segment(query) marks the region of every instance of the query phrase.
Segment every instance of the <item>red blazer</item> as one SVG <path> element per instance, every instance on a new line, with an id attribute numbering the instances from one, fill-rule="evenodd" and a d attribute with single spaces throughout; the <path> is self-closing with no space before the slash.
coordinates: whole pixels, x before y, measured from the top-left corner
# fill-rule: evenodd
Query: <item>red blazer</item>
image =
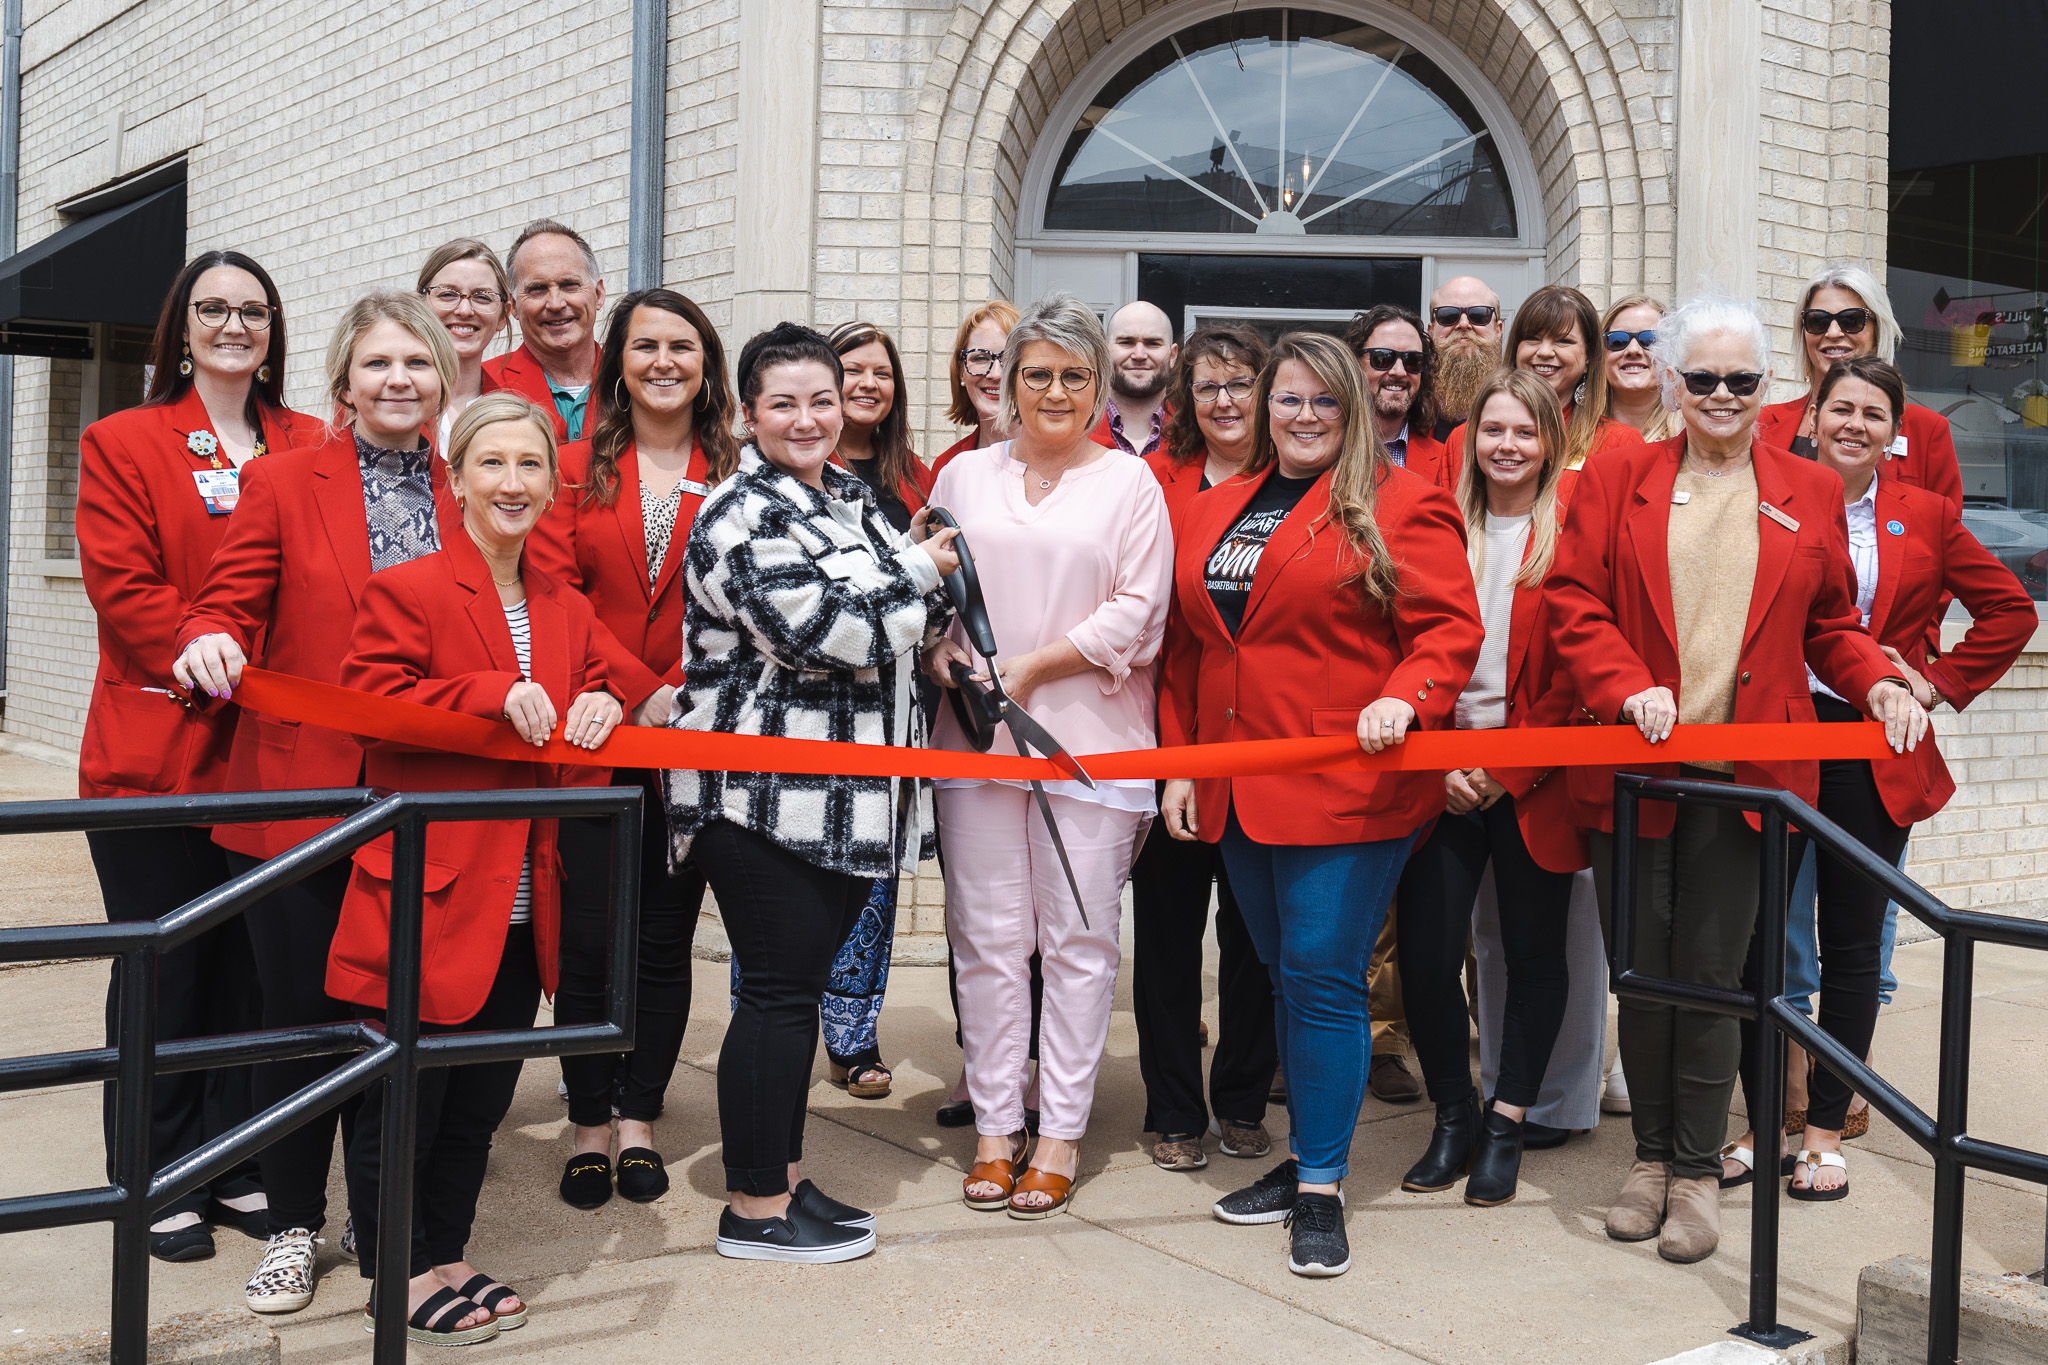
<path id="1" fill-rule="evenodd" d="M 1173 461 L 1163 446 L 1143 458 L 1160 484 L 1168 508 L 1169 523 L 1178 539 L 1182 517 L 1201 487 L 1206 463 L 1206 450 L 1183 462 Z"/>
<path id="2" fill-rule="evenodd" d="M 340 684 L 373 695 L 400 698 L 466 715 L 499 719 L 509 689 L 521 679 L 513 639 L 486 563 L 466 535 L 448 537 L 443 550 L 374 575 L 367 585 L 339 677 Z M 540 975 L 550 994 L 557 983 L 561 873 L 554 820 L 438 821 L 427 828 L 420 1017 L 435 1024 L 460 1024 L 478 1013 L 497 975 L 524 859 L 531 857 L 531 916 Z M 330 952 L 325 987 L 331 997 L 381 1009 L 385 1005 L 393 842 L 388 834 L 358 850 Z M 576 695 L 608 689 L 604 652 L 595 647 L 596 618 L 588 600 L 536 568 L 529 557 L 522 567 L 531 631 L 531 678 L 547 691 L 560 718 Z M 551 764 L 478 758 L 367 740 L 367 781 L 401 791 L 505 790 L 560 786 L 566 768 Z"/>
<path id="3" fill-rule="evenodd" d="M 189 710 L 175 699 L 171 671 L 177 626 L 234 517 L 206 511 L 193 472 L 218 467 L 186 446 L 189 434 L 212 428 L 196 389 L 174 402 L 125 410 L 91 424 L 80 438 L 76 537 L 85 590 L 96 611 L 99 655 L 79 757 L 79 795 L 87 799 L 225 790 L 234 719 L 232 709 Z M 287 410 L 265 410 L 260 437 L 268 451 L 280 452 L 315 436 L 318 420 Z"/>
<path id="4" fill-rule="evenodd" d="M 1462 426 L 1456 429 L 1460 443 L 1455 445 L 1437 441 L 1432 434 L 1410 429 L 1405 453 L 1406 469 L 1454 496 L 1459 459 L 1462 455 Z"/>
<path id="5" fill-rule="evenodd" d="M 1589 461 L 1579 473 L 1547 586 L 1557 655 L 1574 682 L 1584 714 L 1595 723 L 1620 723 L 1624 700 L 1657 685 L 1682 698 L 1667 549 L 1671 494 L 1687 438 L 1682 434 L 1661 443 L 1635 445 Z M 1760 499 L 1798 524 L 1795 531 L 1759 510 L 1759 556 L 1738 667 L 1734 722 L 1812 722 L 1815 718 L 1804 666 L 1860 707 L 1874 684 L 1899 675 L 1862 627 L 1855 603 L 1840 480 L 1833 472 L 1757 441 L 1753 460 Z M 1566 776 L 1582 826 L 1611 832 L 1614 767 L 1577 766 Z M 1817 797 L 1818 763 L 1810 761 L 1736 762 L 1735 783 L 1783 788 L 1812 803 Z M 1673 829 L 1674 807 L 1653 801 L 1641 807 L 1639 834 L 1662 838 Z M 1676 765 L 1630 765 L 1658 776 L 1676 775 Z"/>
<path id="6" fill-rule="evenodd" d="M 322 443 L 253 461 L 243 474 L 241 501 L 207 576 L 175 632 L 179 652 L 200 635 L 229 634 L 252 660 L 271 671 L 337 683 L 352 624 L 371 572 L 367 520 L 353 435 L 346 430 Z M 226 781 L 227 791 L 271 791 L 355 786 L 363 770 L 363 752 L 353 737 L 244 710 L 239 715 Z M 333 823 L 330 819 L 216 826 L 214 841 L 249 857 L 272 858 Z M 465 534 L 447 485 L 445 463 L 429 460 L 442 545 Z"/>
<path id="7" fill-rule="evenodd" d="M 1881 466 L 1876 503 L 1879 574 L 1868 630 L 1882 644 L 1891 646 L 1925 675 L 1940 696 L 1960 711 L 2003 676 L 2030 640 L 2039 620 L 2037 609 L 2011 570 L 1990 554 L 1962 524 L 1958 507 L 1935 492 L 1890 477 L 1897 465 Z M 1942 808 L 1956 787 L 1930 734 L 1906 760 L 1872 763 L 1873 777 L 1892 820 L 1904 826 L 1927 818 Z M 1939 622 L 1950 597 L 1960 598 L 1974 618 L 1963 640 L 1940 657 L 1926 658 L 1926 640 L 1939 641 Z"/>
<path id="8" fill-rule="evenodd" d="M 979 432 L 976 428 L 942 452 L 932 464 L 929 469 L 931 479 L 934 484 L 936 477 L 954 458 L 961 454 L 978 448 Z M 926 485 L 927 494 L 931 485 Z"/>
<path id="9" fill-rule="evenodd" d="M 485 393 L 502 387 L 526 396 L 550 416 L 554 424 L 558 445 L 570 441 L 566 423 L 559 414 L 543 367 L 523 341 L 515 350 L 484 362 Z M 604 405 L 594 387 L 586 403 L 582 437 L 586 438 L 594 433 L 603 415 Z"/>
<path id="10" fill-rule="evenodd" d="M 604 629 L 599 638 L 614 637 L 617 644 L 609 674 L 631 711 L 664 684 L 681 687 L 682 622 L 686 596 L 683 585 L 685 549 L 696 512 L 710 491 L 707 462 L 700 446 L 692 451 L 678 503 L 677 518 L 658 580 L 650 584 L 637 457 L 630 443 L 619 462 L 619 481 L 612 505 L 584 504 L 578 495 L 589 477 L 591 444 L 587 440 L 562 447 L 559 458 L 560 492 L 528 540 L 529 561 L 559 582 L 587 596 Z"/>
<path id="11" fill-rule="evenodd" d="M 1378 489 L 1377 522 L 1399 565 L 1403 593 L 1390 616 L 1359 604 L 1356 586 L 1344 582 L 1353 563 L 1343 534 L 1329 524 L 1326 472 L 1276 530 L 1261 557 L 1239 635 L 1231 638 L 1204 585 L 1204 561 L 1239 516 L 1267 475 L 1236 476 L 1193 499 L 1182 518 L 1160 711 L 1163 744 L 1354 734 L 1360 710 L 1380 697 L 1398 697 L 1414 705 L 1418 727 L 1446 728 L 1478 655 L 1484 632 L 1466 560 L 1462 520 L 1447 497 L 1403 469 L 1393 469 Z M 1441 811 L 1444 803 L 1442 776 L 1427 772 L 1378 775 L 1354 773 L 1206 779 L 1195 784 L 1200 836 L 1215 843 L 1232 811 L 1247 836 L 1266 845 L 1324 845 L 1405 837 Z"/>
<path id="12" fill-rule="evenodd" d="M 1964 494 L 1949 421 L 1939 413 L 1909 402 L 1905 409 L 1900 433 L 1907 442 L 1904 455 L 1886 458 L 1882 466 L 1889 478 L 1934 492 L 1961 508 Z M 1806 396 L 1761 408 L 1756 427 L 1758 440 L 1788 451 L 1805 412 Z"/>

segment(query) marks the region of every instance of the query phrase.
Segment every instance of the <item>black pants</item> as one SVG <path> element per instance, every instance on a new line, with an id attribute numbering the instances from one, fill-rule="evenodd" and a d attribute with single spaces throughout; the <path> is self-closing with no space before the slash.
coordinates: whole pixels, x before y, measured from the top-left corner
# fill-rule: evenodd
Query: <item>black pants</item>
<path id="1" fill-rule="evenodd" d="M 424 1069 L 418 1073 L 418 1103 L 415 1134 L 410 1275 L 419 1277 L 434 1266 L 464 1261 L 493 1139 L 511 1106 L 523 1063 L 516 1060 Z M 530 924 L 509 925 L 496 978 L 483 1005 L 471 1019 L 455 1025 L 421 1024 L 422 1035 L 532 1027 L 542 990 Z M 382 1127 L 386 1085 L 380 1082 L 364 1093 L 347 1156 L 349 1206 L 356 1231 L 360 1274 L 374 1279 L 378 1230 Z M 382 1020 L 384 1012 L 356 1006 L 359 1016 Z"/>
<path id="2" fill-rule="evenodd" d="M 1399 972 L 1412 1041 L 1433 1103 L 1450 1103 L 1471 1092 L 1468 1038 L 1469 1016 L 1463 977 L 1475 898 L 1489 860 L 1493 864 L 1507 986 L 1494 1099 L 1521 1108 L 1535 1105 L 1566 1007 L 1570 983 L 1565 948 L 1572 876 L 1543 869 L 1530 854 L 1517 823 L 1513 797 L 1504 796 L 1487 809 L 1440 816 L 1429 839 L 1412 854 L 1403 873 L 1397 897 Z"/>
<path id="3" fill-rule="evenodd" d="M 90 831 L 86 835 L 109 922 L 155 920 L 228 881 L 228 864 L 206 828 Z M 159 958 L 155 1002 L 155 1031 L 158 1042 L 250 1031 L 259 1027 L 261 999 L 247 928 L 238 916 Z M 158 1170 L 248 1119 L 255 1110 L 249 1066 L 154 1076 L 149 1149 L 152 1170 Z M 239 1163 L 213 1182 L 160 1211 L 159 1220 L 187 1212 L 204 1214 L 209 1198 L 242 1196 L 261 1190 L 254 1160 Z M 103 1106 L 109 1176 L 114 1178 L 116 1085 L 105 1084 Z M 107 1042 L 119 1043 L 119 960 L 115 961 L 106 1006 Z"/>
<path id="4" fill-rule="evenodd" d="M 1217 845 L 1176 840 L 1155 820 L 1133 866 L 1133 999 L 1140 1069 L 1147 1096 L 1146 1131 L 1179 1135 L 1206 1131 L 1210 1114 L 1248 1125 L 1262 1122 L 1277 1058 L 1271 977 L 1257 956 L 1230 888 Z M 1217 899 L 1219 1025 L 1211 1062 L 1208 1104 L 1203 1099 L 1198 1026 L 1202 997 L 1203 946 L 1212 883 Z"/>
<path id="5" fill-rule="evenodd" d="M 271 1029 L 349 1021 L 359 1016 L 359 1007 L 332 999 L 324 991 L 329 952 L 353 864 L 345 858 L 256 903 L 244 915 L 262 989 L 262 1028 Z M 345 1151 L 351 1142 L 359 1099 L 352 1098 L 279 1138 L 259 1154 L 273 1235 L 299 1227 L 317 1233 L 326 1221 L 328 1180 L 337 1128 Z M 268 1108 L 324 1076 L 347 1059 L 343 1054 L 264 1063 L 253 1068 L 257 1109 Z M 231 851 L 226 856 L 229 867 L 237 876 L 259 865 L 260 860 Z"/>
<path id="6" fill-rule="evenodd" d="M 615 1105 L 621 1118 L 651 1122 L 661 1115 L 666 1090 L 677 1064 L 690 1012 L 692 979 L 691 950 L 705 887 L 705 877 L 687 862 L 679 876 L 669 876 L 667 822 L 658 777 L 647 770 L 619 770 L 614 783 L 643 787 L 636 1043 L 633 1052 L 564 1056 L 560 1064 L 569 1092 L 569 1118 L 574 1125 L 593 1127 L 608 1123 Z M 556 1023 L 595 1023 L 605 1018 L 609 933 L 610 832 L 606 819 L 564 819 L 558 827 L 564 877 Z"/>
<path id="7" fill-rule="evenodd" d="M 805 861 L 761 835 L 725 820 L 716 820 L 696 835 L 693 856 L 712 888 L 741 975 L 738 996 L 721 1049 L 717 1079 L 726 1189 L 755 1196 L 773 1196 L 788 1192 L 787 1165 L 801 1159 L 807 1096 L 820 1032 L 819 999 L 829 980 L 831 962 L 869 897 L 874 880 L 824 869 Z"/>
<path id="8" fill-rule="evenodd" d="M 1817 1013 L 1820 1027 L 1859 1059 L 1868 1055 L 1878 1014 L 1882 940 L 1888 896 L 1825 852 L 1817 850 L 1815 911 L 1821 987 Z M 1823 760 L 1820 765 L 1817 809 L 1888 863 L 1896 864 L 1912 828 L 1892 823 L 1866 760 Z M 1828 1130 L 1841 1130 L 1852 1095 L 1850 1087 L 1825 1066 L 1816 1066 L 1809 1088 L 1808 1126 Z M 1755 1021 L 1745 1018 L 1742 1023 L 1743 1054 L 1742 1077 L 1745 1102 L 1755 1106 L 1759 1039 Z M 1813 695 L 1817 717 L 1824 722 L 1861 722 L 1866 718 L 1857 708 L 1827 695 Z M 1761 983 L 1761 935 L 1753 936 L 1743 987 L 1754 991 Z M 1805 837 L 1794 833 L 1788 855 L 1788 874 L 1802 860 Z"/>

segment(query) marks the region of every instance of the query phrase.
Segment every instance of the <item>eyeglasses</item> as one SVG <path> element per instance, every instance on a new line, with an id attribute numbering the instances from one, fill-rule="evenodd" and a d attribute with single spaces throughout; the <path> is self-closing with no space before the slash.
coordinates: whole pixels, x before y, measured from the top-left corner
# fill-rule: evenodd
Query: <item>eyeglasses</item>
<path id="1" fill-rule="evenodd" d="M 1803 311 L 1800 318 L 1801 326 L 1806 333 L 1813 336 L 1824 336 L 1829 330 L 1831 324 L 1838 325 L 1845 335 L 1859 335 L 1868 324 L 1871 310 L 1861 307 L 1854 307 L 1831 313 L 1817 308 L 1810 308 Z"/>
<path id="2" fill-rule="evenodd" d="M 1410 375 L 1420 375 L 1426 358 L 1421 350 L 1406 351 L 1380 347 L 1367 348 L 1363 353 L 1363 357 L 1373 370 L 1381 372 L 1390 370 L 1398 359 Z"/>
<path id="3" fill-rule="evenodd" d="M 1201 381 L 1191 384 L 1191 394 L 1198 403 L 1213 403 L 1220 394 L 1226 394 L 1234 401 L 1242 403 L 1251 396 L 1256 386 L 1256 381 L 1248 377 L 1239 377 L 1223 383 L 1212 381 Z"/>
<path id="4" fill-rule="evenodd" d="M 191 306 L 203 325 L 216 330 L 224 326 L 231 315 L 238 317 L 245 328 L 252 331 L 260 331 L 269 328 L 275 312 L 268 304 L 251 303 L 240 306 L 233 306 L 220 299 L 207 299 L 194 302 Z"/>
<path id="5" fill-rule="evenodd" d="M 1700 370 L 1680 372 L 1688 393 L 1697 396 L 1709 396 L 1724 384 L 1732 396 L 1746 397 L 1755 393 L 1764 376 L 1759 372 L 1737 372 L 1726 374 L 1719 374 L 1709 371 Z"/>
<path id="6" fill-rule="evenodd" d="M 1658 333 L 1654 330 L 1644 330 L 1632 333 L 1624 330 L 1606 331 L 1604 338 L 1606 349 L 1610 352 L 1617 353 L 1627 350 L 1632 341 L 1638 343 L 1645 352 L 1649 351 L 1657 341 Z"/>
<path id="7" fill-rule="evenodd" d="M 1300 416 L 1305 402 L 1315 420 L 1336 421 L 1342 417 L 1342 404 L 1330 394 L 1317 395 L 1311 400 L 1292 393 L 1276 392 L 1269 396 L 1269 407 L 1290 419 Z"/>
<path id="8" fill-rule="evenodd" d="M 492 309 L 503 303 L 503 296 L 494 290 L 480 289 L 465 292 L 451 286 L 434 286 L 420 291 L 435 303 L 447 308 L 456 308 L 465 297 L 478 309 Z"/>
<path id="9" fill-rule="evenodd" d="M 1070 367 L 1057 372 L 1047 367 L 1032 366 L 1019 370 L 1019 377 L 1026 386 L 1035 392 L 1047 391 L 1057 378 L 1062 390 L 1069 393 L 1084 391 L 1094 384 L 1095 374 L 1090 368 Z"/>
<path id="10" fill-rule="evenodd" d="M 1457 326 L 1461 318 L 1469 320 L 1474 327 L 1483 328 L 1491 325 L 1498 311 L 1495 306 L 1477 306 L 1463 307 L 1447 305 L 1433 308 L 1431 314 L 1436 325 L 1445 328 Z"/>
<path id="11" fill-rule="evenodd" d="M 956 356 L 966 374 L 978 377 L 985 377 L 995 372 L 1002 359 L 1002 352 L 976 348 L 957 351 Z"/>

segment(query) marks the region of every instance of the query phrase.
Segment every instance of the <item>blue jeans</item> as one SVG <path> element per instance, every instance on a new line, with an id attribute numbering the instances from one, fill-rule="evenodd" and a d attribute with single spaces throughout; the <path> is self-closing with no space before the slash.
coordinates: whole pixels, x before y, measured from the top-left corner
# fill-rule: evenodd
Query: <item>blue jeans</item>
<path id="1" fill-rule="evenodd" d="M 1413 834 L 1396 839 L 1324 846 L 1264 845 L 1245 836 L 1233 814 L 1222 836 L 1220 851 L 1249 934 L 1274 983 L 1277 1047 L 1287 1080 L 1290 1146 L 1303 1183 L 1334 1183 L 1347 1175 L 1349 1148 L 1366 1091 L 1371 1049 L 1366 973 L 1390 900 L 1413 843 Z"/>
<path id="2" fill-rule="evenodd" d="M 1817 944 L 1815 848 L 1808 842 L 1793 883 L 1787 917 L 1786 994 L 1788 1005 L 1809 1016 L 1813 1015 L 1812 996 L 1820 988 Z M 1889 1005 L 1898 984 L 1891 968 L 1899 907 L 1895 902 L 1887 906 L 1881 946 L 1879 1005 Z M 1899 864 L 1902 868 L 1905 854 L 1902 850 Z"/>

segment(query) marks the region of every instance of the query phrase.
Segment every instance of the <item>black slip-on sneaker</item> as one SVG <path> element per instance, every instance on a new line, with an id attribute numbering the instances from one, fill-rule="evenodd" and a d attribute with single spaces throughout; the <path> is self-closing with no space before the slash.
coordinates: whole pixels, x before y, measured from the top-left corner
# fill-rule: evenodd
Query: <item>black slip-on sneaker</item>
<path id="1" fill-rule="evenodd" d="M 1290 1157 L 1251 1185 L 1225 1196 L 1213 1205 L 1214 1216 L 1223 1221 L 1236 1224 L 1263 1224 L 1283 1221 L 1296 1204 L 1298 1179 L 1296 1161 Z M 1342 1191 L 1335 1198 L 1342 1205 Z"/>
<path id="2" fill-rule="evenodd" d="M 827 1196 L 807 1177 L 792 1190 L 792 1204 L 817 1219 L 844 1227 L 852 1228 L 873 1229 L 875 1225 L 875 1215 Z"/>
<path id="3" fill-rule="evenodd" d="M 728 1205 L 721 1214 L 716 1250 L 723 1257 L 819 1264 L 853 1260 L 873 1252 L 877 1240 L 872 1229 L 846 1227 L 817 1218 L 796 1205 L 793 1199 L 785 1217 L 754 1220 L 740 1217 Z"/>

